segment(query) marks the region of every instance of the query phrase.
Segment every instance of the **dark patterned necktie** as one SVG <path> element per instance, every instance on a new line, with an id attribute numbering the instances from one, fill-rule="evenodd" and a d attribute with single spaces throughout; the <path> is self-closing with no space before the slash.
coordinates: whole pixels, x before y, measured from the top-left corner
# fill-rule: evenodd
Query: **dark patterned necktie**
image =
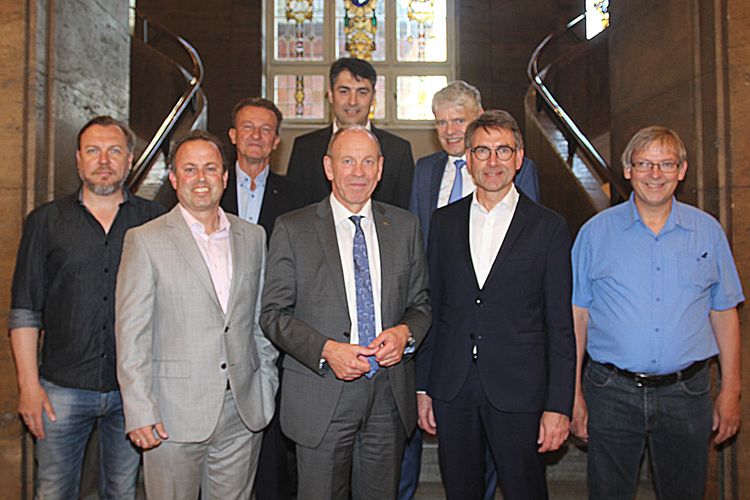
<path id="1" fill-rule="evenodd" d="M 367 347 L 375 338 L 375 313 L 371 278 L 370 273 L 367 247 L 365 237 L 360 223 L 363 216 L 351 216 L 350 220 L 355 224 L 355 232 L 353 242 L 353 255 L 356 292 L 357 318 L 359 345 Z M 371 378 L 377 370 L 379 366 L 374 356 L 368 356 L 371 369 L 365 376 Z"/>

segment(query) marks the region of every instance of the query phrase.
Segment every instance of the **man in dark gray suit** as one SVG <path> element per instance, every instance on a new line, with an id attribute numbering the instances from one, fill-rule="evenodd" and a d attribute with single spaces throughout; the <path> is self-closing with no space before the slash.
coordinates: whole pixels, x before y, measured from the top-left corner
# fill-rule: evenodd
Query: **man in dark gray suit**
<path id="1" fill-rule="evenodd" d="M 281 420 L 283 432 L 298 444 L 299 499 L 348 499 L 351 488 L 354 498 L 392 499 L 396 494 L 401 456 L 406 437 L 413 430 L 416 418 L 414 369 L 410 354 L 424 336 L 430 322 L 426 266 L 417 218 L 404 210 L 370 199 L 382 173 L 383 159 L 376 136 L 362 126 L 340 128 L 333 137 L 324 160 L 325 172 L 332 185 L 332 195 L 319 202 L 278 218 L 271 241 L 260 322 L 267 336 L 287 353 L 282 387 Z"/>

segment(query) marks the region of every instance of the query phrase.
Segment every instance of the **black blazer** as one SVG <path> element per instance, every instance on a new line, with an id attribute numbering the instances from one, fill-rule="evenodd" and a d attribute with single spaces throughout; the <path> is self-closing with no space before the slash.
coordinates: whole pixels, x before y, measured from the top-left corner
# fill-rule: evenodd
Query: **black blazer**
<path id="1" fill-rule="evenodd" d="M 379 140 L 384 158 L 384 165 L 381 179 L 372 195 L 372 199 L 408 209 L 414 168 L 414 163 L 410 143 L 402 138 L 372 126 L 372 131 Z M 288 166 L 287 176 L 298 184 L 305 187 L 309 194 L 311 202 L 319 201 L 331 192 L 330 183 L 326 177 L 323 168 L 323 161 L 333 130 L 331 125 L 297 137 L 294 143 Z"/>
<path id="2" fill-rule="evenodd" d="M 302 187 L 284 177 L 269 171 L 258 222 L 265 230 L 269 241 L 273 230 L 275 219 L 285 213 L 307 205 L 307 194 Z M 236 164 L 232 162 L 228 170 L 229 174 L 228 182 L 220 204 L 225 211 L 232 214 L 238 215 L 236 169 Z"/>
<path id="3" fill-rule="evenodd" d="M 433 321 L 431 329 L 418 355 L 418 388 L 425 389 L 430 396 L 441 401 L 452 401 L 463 385 L 472 362 L 472 345 L 478 346 L 477 365 L 485 394 L 496 409 L 511 412 L 551 411 L 571 415 L 573 401 L 576 357 L 571 307 L 571 287 L 570 234 L 564 218 L 519 193 L 520 198 L 506 236 L 483 287 L 478 286 L 472 262 L 469 243 L 469 215 L 472 196 L 435 211 L 432 217 L 428 253 Z"/>

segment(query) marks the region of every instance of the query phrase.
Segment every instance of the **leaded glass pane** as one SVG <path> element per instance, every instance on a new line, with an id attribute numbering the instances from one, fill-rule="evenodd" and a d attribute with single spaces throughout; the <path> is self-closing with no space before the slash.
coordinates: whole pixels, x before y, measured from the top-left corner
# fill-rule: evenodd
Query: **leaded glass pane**
<path id="1" fill-rule="evenodd" d="M 336 0 L 336 58 L 354 56 L 373 61 L 385 61 L 385 0 L 352 0 L 351 5 L 356 7 L 347 11 L 347 0 Z M 358 30 L 361 42 L 367 39 L 373 39 L 375 44 L 374 50 L 368 53 L 370 57 L 364 57 L 353 50 L 346 50 L 347 38 L 345 34 L 345 24 L 355 29 L 359 26 L 363 29 Z M 360 19 L 356 14 L 361 14 Z M 357 5 L 362 6 L 357 9 Z"/>
<path id="2" fill-rule="evenodd" d="M 322 61 L 324 50 L 323 38 L 324 20 L 324 0 L 275 0 L 274 31 L 275 59 L 280 60 Z"/>
<path id="3" fill-rule="evenodd" d="M 609 0 L 586 0 L 586 35 L 587 39 L 591 39 L 609 26 Z"/>
<path id="4" fill-rule="evenodd" d="M 434 120 L 431 108 L 432 99 L 435 93 L 447 85 L 447 77 L 443 75 L 437 76 L 397 76 L 397 118 L 401 120 Z"/>
<path id="5" fill-rule="evenodd" d="M 373 117 L 375 119 L 385 119 L 386 100 L 385 102 L 386 88 L 386 80 L 384 75 L 378 75 L 376 83 L 375 96 L 373 104 L 374 108 Z"/>
<path id="6" fill-rule="evenodd" d="M 274 80 L 274 102 L 281 111 L 285 119 L 318 120 L 325 118 L 325 109 L 324 102 L 326 77 L 322 75 L 307 75 L 303 76 L 289 75 L 275 75 Z"/>
<path id="7" fill-rule="evenodd" d="M 397 0 L 397 60 L 402 61 L 415 61 L 442 62 L 447 60 L 446 5 L 446 0 Z"/>

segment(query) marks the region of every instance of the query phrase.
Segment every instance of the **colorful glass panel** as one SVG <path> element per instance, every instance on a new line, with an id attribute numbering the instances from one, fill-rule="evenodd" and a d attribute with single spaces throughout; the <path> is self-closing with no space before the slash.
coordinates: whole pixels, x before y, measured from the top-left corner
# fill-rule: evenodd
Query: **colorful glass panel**
<path id="1" fill-rule="evenodd" d="M 397 119 L 402 120 L 433 120 L 434 118 L 431 107 L 432 99 L 435 93 L 447 85 L 447 78 L 443 75 L 437 76 L 397 76 L 397 83 L 396 95 L 397 103 Z"/>
<path id="2" fill-rule="evenodd" d="M 397 57 L 398 61 L 431 62 L 442 62 L 447 60 L 446 4 L 445 0 L 397 0 Z"/>
<path id="3" fill-rule="evenodd" d="M 324 42 L 323 38 L 324 22 L 324 0 L 275 0 L 274 21 L 274 33 L 275 59 L 282 61 L 296 60 L 301 61 L 322 61 L 324 56 Z"/>

